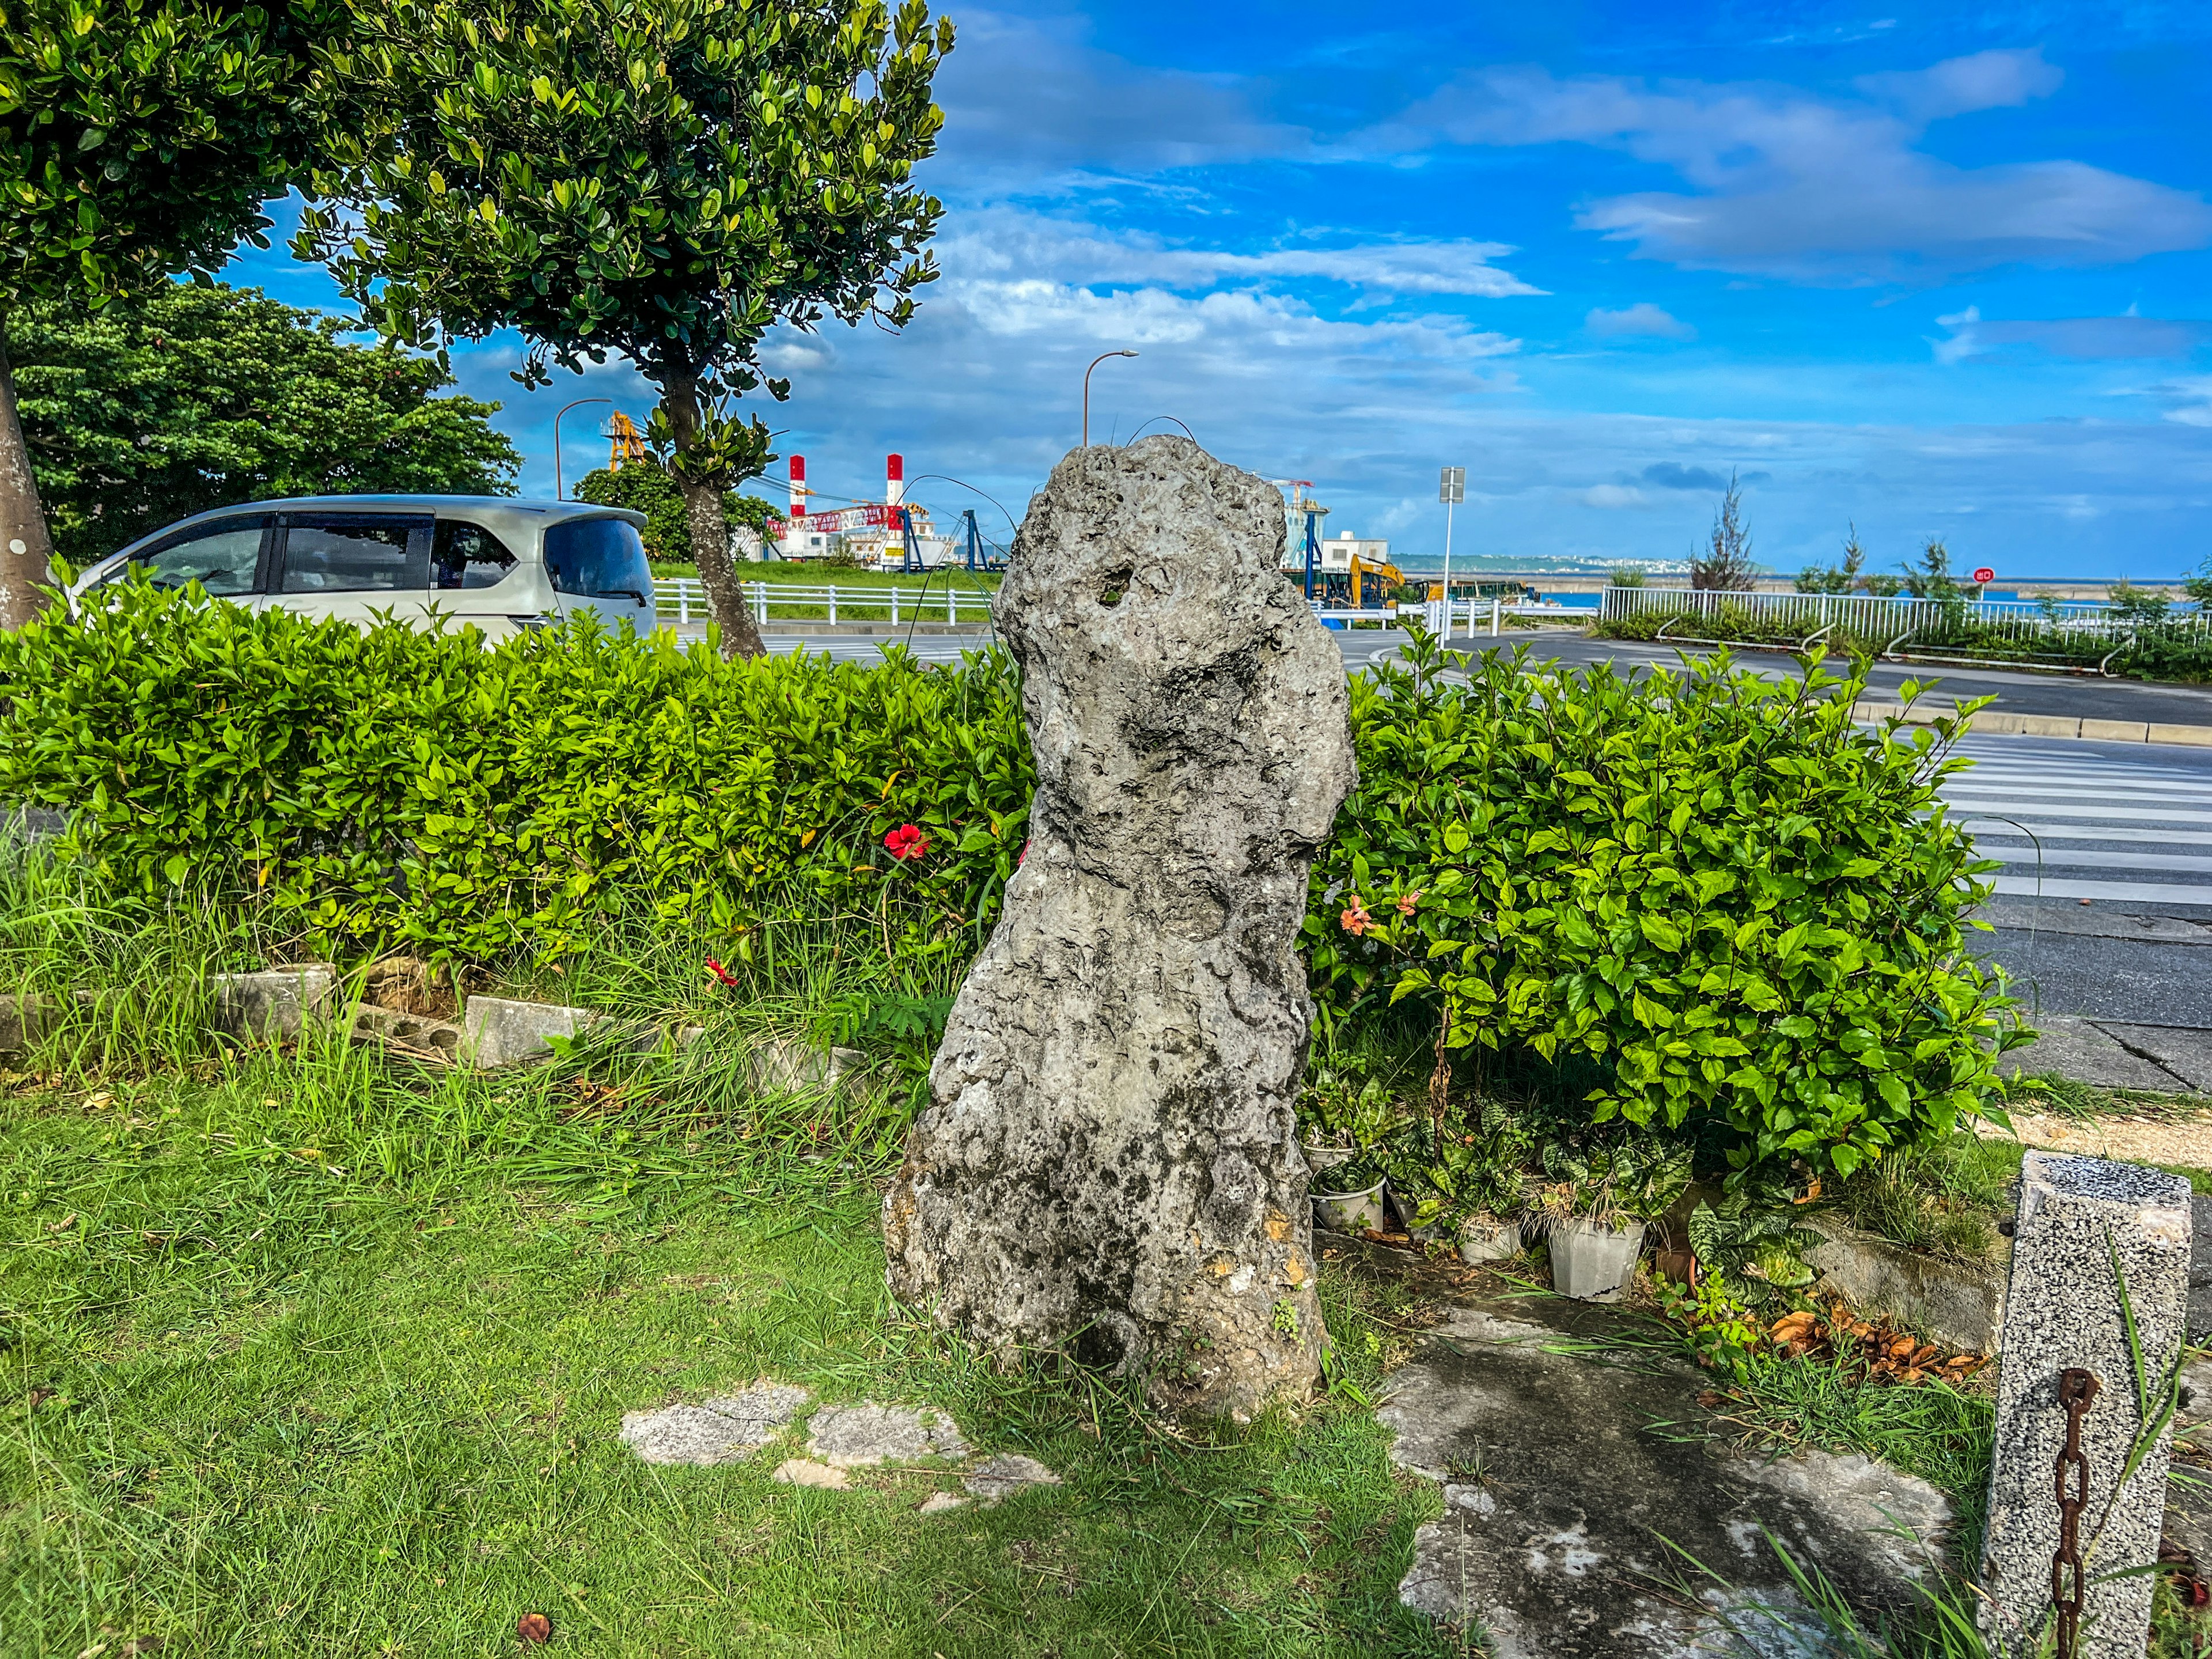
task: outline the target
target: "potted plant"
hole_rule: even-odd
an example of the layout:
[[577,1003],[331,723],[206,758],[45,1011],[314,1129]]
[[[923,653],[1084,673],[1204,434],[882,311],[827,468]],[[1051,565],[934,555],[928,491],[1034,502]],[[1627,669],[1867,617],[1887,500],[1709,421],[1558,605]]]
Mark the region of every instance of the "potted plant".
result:
[[[1370,1077],[1361,1081],[1333,1066],[1316,1064],[1300,1098],[1297,1111],[1300,1148],[1312,1173],[1317,1177],[1376,1149],[1405,1120],[1407,1114],[1392,1101],[1381,1079]],[[1328,1184],[1333,1188],[1342,1187],[1345,1178],[1334,1176]]]
[[1386,1224],[1383,1203],[1384,1179],[1379,1163],[1369,1156],[1358,1156],[1330,1170],[1328,1185],[1339,1190],[1325,1192],[1316,1189],[1312,1194],[1318,1225],[1331,1231],[1352,1234],[1382,1231]]
[[1547,1143],[1541,1158],[1546,1178],[1539,1202],[1546,1218],[1554,1291],[1576,1299],[1607,1300],[1620,1296],[1632,1285],[1648,1224],[1667,1212],[1689,1184],[1691,1160],[1687,1148],[1668,1147],[1649,1135],[1576,1146],[1564,1140]]
[[1414,1239],[1449,1244],[1471,1265],[1517,1255],[1525,1241],[1519,1215],[1532,1137],[1503,1105],[1493,1100],[1481,1100],[1454,1109],[1441,1121],[1424,1121],[1394,1137],[1386,1164],[1389,1199]]

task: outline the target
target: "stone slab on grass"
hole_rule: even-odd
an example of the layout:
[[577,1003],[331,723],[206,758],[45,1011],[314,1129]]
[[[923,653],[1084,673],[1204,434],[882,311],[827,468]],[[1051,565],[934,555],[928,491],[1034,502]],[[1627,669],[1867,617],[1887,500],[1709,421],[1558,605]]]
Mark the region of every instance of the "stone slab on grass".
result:
[[654,1412],[624,1414],[619,1437],[644,1462],[711,1467],[740,1461],[772,1440],[811,1400],[806,1389],[763,1379],[735,1395],[708,1401],[700,1406],[675,1405]]
[[844,1468],[803,1459],[793,1459],[783,1462],[769,1477],[777,1483],[827,1490],[847,1490],[849,1486],[849,1476]]
[[[1918,1603],[1911,1581],[1937,1560],[1950,1517],[1948,1502],[1929,1484],[1864,1459],[1814,1454],[1769,1462],[1726,1451],[1694,1432],[1707,1419],[1694,1398],[1711,1381],[1692,1366],[1643,1346],[1630,1316],[1600,1306],[1544,1300],[1459,1307],[1392,1378],[1393,1392],[1377,1418],[1395,1431],[1394,1460],[1443,1485],[1446,1515],[1419,1529],[1401,1601],[1442,1621],[1486,1629],[1500,1659],[1663,1659],[1824,1651],[1765,1534],[1780,1537],[1802,1566],[1819,1568],[1863,1616],[1904,1615]],[[1678,1597],[1660,1588],[1695,1578],[1669,1543],[1706,1564],[1724,1581]],[[1916,1544],[1893,1535],[1901,1522],[1923,1534]],[[1763,1603],[1784,1613],[1784,1625],[1749,1609]]]
[[1971,1265],[1933,1256],[1850,1227],[1829,1216],[1810,1218],[1805,1224],[1828,1240],[1808,1252],[1806,1260],[1820,1273],[1822,1287],[1839,1292],[1860,1312],[1890,1316],[1900,1327],[1959,1351],[1982,1355],[1996,1352],[2004,1298],[2005,1271],[1999,1264]]
[[2039,1034],[2036,1041],[1999,1056],[1998,1068],[2006,1076],[2055,1075],[2103,1087],[2185,1092],[2190,1085],[2162,1066],[2136,1053],[2091,1020],[2074,1017],[2043,1015],[2033,1021]]
[[810,1422],[809,1453],[816,1460],[842,1468],[908,1462],[932,1456],[951,1460],[966,1458],[973,1450],[949,1417],[932,1408],[861,1404],[823,1407]]
[[1060,1477],[1037,1461],[1019,1454],[1001,1454],[985,1461],[962,1482],[968,1492],[988,1503],[994,1503],[1029,1487],[1061,1485]]
[[461,1049],[478,1069],[490,1069],[550,1056],[554,1052],[548,1038],[574,1038],[603,1018],[597,1011],[479,995],[469,998],[461,1021],[465,1037]]
[[327,964],[301,964],[252,973],[217,975],[214,981],[218,1028],[226,1033],[249,1040],[274,1041],[299,1038],[310,1020],[331,1011],[338,977],[334,968]]

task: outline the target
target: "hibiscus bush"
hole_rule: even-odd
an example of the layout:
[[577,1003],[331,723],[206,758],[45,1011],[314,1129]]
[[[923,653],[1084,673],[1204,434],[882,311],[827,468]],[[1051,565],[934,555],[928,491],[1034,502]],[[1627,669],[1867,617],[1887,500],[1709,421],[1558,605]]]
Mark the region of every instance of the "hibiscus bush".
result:
[[1424,1007],[1453,1048],[1521,1048],[1581,1066],[1589,1121],[1654,1125],[1718,1143],[1736,1168],[1791,1158],[1844,1176],[1887,1150],[1942,1134],[1994,1091],[1996,1053],[2022,1040],[2003,988],[1965,951],[1966,911],[1990,890],[1971,844],[1936,797],[1964,719],[1863,732],[1850,718],[1863,682],[1825,672],[1815,655],[1805,679],[1771,682],[1713,657],[1630,681],[1602,665],[1566,675],[1494,653],[1477,659],[1425,640],[1352,684],[1352,716],[1363,775],[1316,867],[1304,940],[1316,994],[1333,1021],[1394,1005]]

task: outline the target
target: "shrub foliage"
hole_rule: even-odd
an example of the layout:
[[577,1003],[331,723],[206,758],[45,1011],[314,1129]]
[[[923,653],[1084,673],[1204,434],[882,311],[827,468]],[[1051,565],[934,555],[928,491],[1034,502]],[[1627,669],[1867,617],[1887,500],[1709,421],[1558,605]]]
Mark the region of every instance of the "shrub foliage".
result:
[[[742,957],[754,929],[804,900],[812,913],[866,912],[902,951],[965,951],[981,936],[1023,844],[1032,775],[1011,668],[995,655],[937,672],[896,654],[880,669],[799,655],[730,665],[704,646],[610,636],[580,623],[486,647],[478,635],[320,623],[132,586],[76,623],[58,615],[0,639],[0,793],[76,812],[70,833],[118,891],[155,903],[214,880],[258,901],[273,924],[345,954],[404,942],[444,958],[562,953],[586,912],[649,903],[664,918],[691,917],[731,933]],[[907,823],[920,828],[928,851],[894,860],[883,838]]]
[[[604,635],[582,623],[486,647],[481,637],[314,622],[131,585],[80,621],[52,617],[0,641],[0,796],[71,811],[73,837],[125,902],[159,907],[215,885],[275,929],[345,957],[403,944],[434,957],[492,962],[562,955],[595,916],[637,910],[725,935],[742,958],[764,925],[863,915],[890,953],[963,959],[984,938],[1024,845],[1033,775],[1012,665],[993,653],[940,670],[895,653],[878,668],[802,656],[727,662],[706,646]],[[1352,714],[1363,775],[1316,866],[1303,942],[1325,1019],[1426,1006],[1455,1048],[1528,1049],[1572,1066],[1589,1116],[1693,1133],[1742,1167],[1794,1158],[1839,1173],[1947,1129],[1990,1091],[2010,1003],[1965,954],[1962,927],[1986,869],[1935,795],[1960,722],[1868,734],[1850,724],[1856,680],[1770,684],[1717,659],[1631,683],[1600,668],[1574,678],[1417,641],[1406,662],[1353,680]],[[1437,1170],[1440,1193],[1484,1174]]]
[[1804,682],[1771,683],[1713,657],[1632,684],[1601,666],[1571,678],[1492,654],[1476,662],[1427,641],[1352,684],[1352,719],[1364,774],[1316,871],[1306,938],[1312,978],[1333,1004],[1420,997],[1434,1002],[1455,1047],[1521,1045],[1597,1065],[1592,1115],[1717,1135],[1737,1166],[1791,1155],[1845,1175],[1884,1150],[1943,1132],[1989,1092],[2008,1002],[1964,951],[1963,912],[1987,891],[1969,838],[1946,817],[1936,793],[1962,720],[1900,734],[1859,732],[1850,719],[1861,684],[1815,671]]

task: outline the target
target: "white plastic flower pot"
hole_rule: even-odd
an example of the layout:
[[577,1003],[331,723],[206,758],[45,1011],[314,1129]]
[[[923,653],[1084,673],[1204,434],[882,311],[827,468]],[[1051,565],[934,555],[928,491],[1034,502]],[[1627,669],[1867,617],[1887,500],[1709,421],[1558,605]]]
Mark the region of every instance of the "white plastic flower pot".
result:
[[1620,1230],[1601,1226],[1585,1217],[1554,1222],[1549,1230],[1549,1248],[1554,1291],[1566,1297],[1587,1300],[1613,1300],[1632,1285],[1646,1230],[1643,1223],[1631,1223]]
[[1301,1141],[1300,1149],[1310,1172],[1316,1176],[1348,1162],[1356,1155],[1356,1148],[1350,1146],[1335,1146]]
[[1331,1194],[1316,1193],[1314,1198],[1318,1224],[1327,1230],[1352,1234],[1382,1230],[1384,1223],[1382,1196],[1384,1183],[1380,1180],[1363,1191]]
[[1522,1228],[1519,1220],[1501,1220],[1482,1216],[1468,1216],[1461,1221],[1456,1248],[1462,1261],[1474,1265],[1507,1259],[1517,1254],[1522,1247]]

